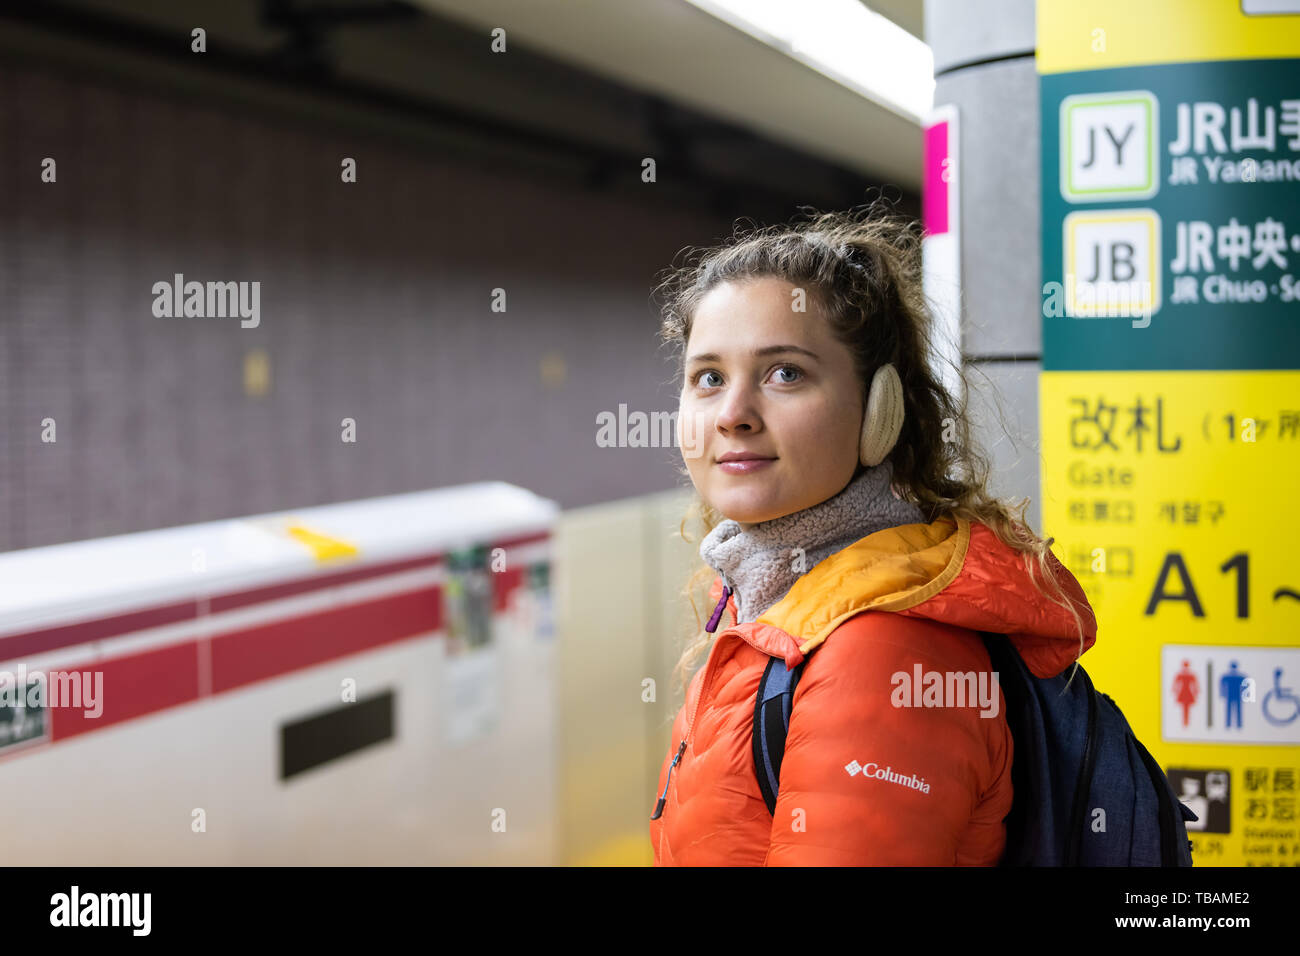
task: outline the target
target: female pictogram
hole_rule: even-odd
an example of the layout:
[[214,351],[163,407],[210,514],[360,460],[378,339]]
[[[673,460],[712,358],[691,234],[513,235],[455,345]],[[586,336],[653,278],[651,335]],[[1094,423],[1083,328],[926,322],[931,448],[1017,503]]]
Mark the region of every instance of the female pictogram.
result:
[[1184,728],[1189,725],[1190,708],[1196,701],[1199,695],[1199,685],[1196,677],[1191,669],[1189,660],[1183,660],[1181,669],[1174,678],[1173,689],[1176,702],[1181,705],[1183,710],[1182,721]]

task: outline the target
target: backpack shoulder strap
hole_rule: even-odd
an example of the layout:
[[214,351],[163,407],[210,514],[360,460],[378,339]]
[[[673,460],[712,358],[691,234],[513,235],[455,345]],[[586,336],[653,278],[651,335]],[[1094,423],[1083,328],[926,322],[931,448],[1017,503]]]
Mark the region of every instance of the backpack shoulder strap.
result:
[[1029,808],[1037,806],[1044,797],[1040,766],[1036,760],[1027,759],[1027,755],[1042,735],[1042,729],[1031,721],[1032,694],[1027,682],[1031,677],[1007,635],[981,631],[980,636],[989,654],[991,669],[998,674],[998,685],[1006,701],[1004,716],[1014,742],[1014,757],[1011,770],[1013,803],[1004,821],[1006,828],[1006,844],[998,866],[1011,867],[1031,865],[1036,846],[1041,840],[1038,831],[1038,822],[1030,817]]
[[803,669],[804,661],[792,669],[787,669],[783,659],[772,657],[766,666],[757,692],[753,726],[753,752],[755,769],[760,789],[770,813],[774,814],[779,787],[779,779],[795,690]]

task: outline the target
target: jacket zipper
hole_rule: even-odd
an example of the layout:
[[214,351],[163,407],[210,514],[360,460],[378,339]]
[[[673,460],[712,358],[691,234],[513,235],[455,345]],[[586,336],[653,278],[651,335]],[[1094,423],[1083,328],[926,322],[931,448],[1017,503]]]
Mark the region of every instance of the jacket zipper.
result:
[[685,739],[683,739],[669,767],[669,771],[664,790],[657,802],[655,810],[650,819],[655,820],[661,817],[666,801],[666,796],[671,779],[672,772],[680,760],[685,750],[687,743]]
[[[716,636],[707,661],[699,692],[692,706],[684,730],[684,736],[670,765],[663,792],[659,797],[653,814],[650,819],[655,820],[660,818],[666,803],[666,797],[671,781],[672,773],[679,763],[686,749],[690,739],[696,713],[709,685],[716,658],[716,652],[722,638],[732,629],[728,628]],[[715,630],[733,590],[728,586],[724,586],[721,599],[705,629],[711,632]]]

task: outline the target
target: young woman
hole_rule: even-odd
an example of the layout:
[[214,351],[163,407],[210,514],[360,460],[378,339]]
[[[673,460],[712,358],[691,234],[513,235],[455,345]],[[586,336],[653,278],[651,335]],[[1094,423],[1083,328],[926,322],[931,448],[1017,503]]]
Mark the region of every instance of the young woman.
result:
[[[1024,522],[1025,500],[1014,511],[985,491],[989,465],[971,440],[965,405],[948,394],[932,368],[931,317],[921,290],[918,228],[877,205],[856,212],[819,214],[791,226],[753,229],[670,274],[662,336],[682,349],[679,439],[706,533],[699,547],[716,607],[712,620],[678,662],[681,676],[709,652],[690,682],[662,769],[650,833],[657,865],[995,865],[1004,849],[1014,747],[980,630],[1006,634],[1037,676],[1058,675],[1095,642],[1096,621],[1078,582]],[[774,815],[767,808],[755,771],[752,732],[759,681],[771,657],[804,668],[794,695]]]

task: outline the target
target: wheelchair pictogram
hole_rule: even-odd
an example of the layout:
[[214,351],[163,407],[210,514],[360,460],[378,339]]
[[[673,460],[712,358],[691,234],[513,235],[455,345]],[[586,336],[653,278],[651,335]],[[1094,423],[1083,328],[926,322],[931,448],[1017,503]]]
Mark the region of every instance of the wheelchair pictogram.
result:
[[[1282,726],[1290,724],[1300,716],[1300,698],[1290,687],[1284,688],[1281,684],[1283,668],[1279,667],[1274,669],[1274,676],[1273,687],[1265,695],[1262,702],[1262,712],[1265,719],[1275,726]],[[1289,716],[1283,717],[1275,717],[1270,706],[1271,701],[1276,701],[1276,706],[1285,712],[1289,709]]]

